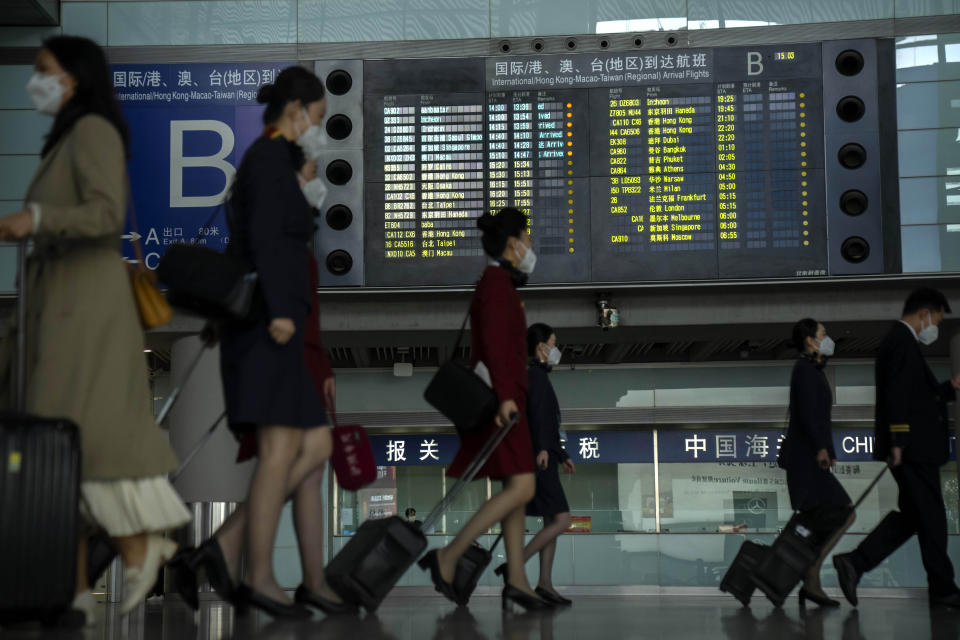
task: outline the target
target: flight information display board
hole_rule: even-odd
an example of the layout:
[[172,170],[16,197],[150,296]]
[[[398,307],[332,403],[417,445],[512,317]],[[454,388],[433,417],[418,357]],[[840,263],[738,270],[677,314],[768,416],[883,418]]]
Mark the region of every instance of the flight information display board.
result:
[[827,274],[820,44],[786,46],[488,58],[366,61],[364,65],[365,141],[365,269],[367,286],[459,285],[474,281],[485,263],[475,219],[485,211],[512,205],[530,213],[532,239],[539,258],[533,283],[566,283],[816,276]]

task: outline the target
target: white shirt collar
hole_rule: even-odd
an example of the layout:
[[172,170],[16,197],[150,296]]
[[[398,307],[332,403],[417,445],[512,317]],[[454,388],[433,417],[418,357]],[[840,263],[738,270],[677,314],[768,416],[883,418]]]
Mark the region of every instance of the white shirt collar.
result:
[[899,321],[906,326],[910,331],[914,338],[919,342],[919,337],[915,329],[908,323],[902,320]]
[[488,266],[492,266],[499,267],[501,266],[499,262],[496,260],[492,258],[488,258]]

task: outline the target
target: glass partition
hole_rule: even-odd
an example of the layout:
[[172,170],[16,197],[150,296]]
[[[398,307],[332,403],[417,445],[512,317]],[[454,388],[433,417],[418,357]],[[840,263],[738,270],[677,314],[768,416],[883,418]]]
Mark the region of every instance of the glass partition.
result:
[[[775,465],[781,432],[776,429],[729,428],[570,432],[564,445],[577,466],[575,475],[560,474],[574,521],[571,531],[582,534],[704,533],[719,534],[776,534],[793,515],[784,472]],[[335,536],[350,536],[364,520],[400,515],[413,506],[421,522],[455,481],[444,474],[459,445],[452,434],[376,437],[371,438],[380,465],[376,483],[355,493],[336,488]],[[835,447],[840,458],[833,472],[854,501],[861,495],[884,466],[872,460],[872,429],[834,429]],[[472,483],[430,532],[437,535],[455,535],[489,496],[501,489],[498,483],[479,480]],[[897,485],[889,472],[866,497],[849,532],[865,535],[888,513],[897,508]],[[960,509],[955,461],[940,470],[950,534],[960,534]],[[541,518],[527,517],[526,530],[533,535],[542,527]],[[657,455],[653,456],[653,438],[657,437]],[[498,525],[489,532],[499,533]]]

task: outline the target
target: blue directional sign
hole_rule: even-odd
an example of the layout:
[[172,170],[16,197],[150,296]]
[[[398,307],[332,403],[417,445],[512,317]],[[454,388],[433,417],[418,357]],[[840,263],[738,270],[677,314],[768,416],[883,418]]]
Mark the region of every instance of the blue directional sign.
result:
[[[155,269],[163,252],[172,244],[194,241],[221,250],[229,243],[229,233],[221,210],[208,229],[202,227],[224,199],[243,153],[262,131],[262,105],[257,104],[256,95],[263,84],[269,83],[292,62],[273,61],[269,62],[182,64],[124,64],[111,66],[115,89],[131,131],[131,156],[129,164],[133,200],[146,266]],[[125,257],[132,259],[135,253],[129,241],[124,248]],[[128,240],[133,226],[128,225]]]

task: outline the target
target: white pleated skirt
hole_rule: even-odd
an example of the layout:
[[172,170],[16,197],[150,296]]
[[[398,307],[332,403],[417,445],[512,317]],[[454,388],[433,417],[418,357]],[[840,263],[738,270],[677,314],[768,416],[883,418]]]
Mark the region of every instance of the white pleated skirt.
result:
[[150,478],[126,479],[111,481],[86,481],[81,483],[80,513],[87,523],[98,529],[102,529],[111,537],[129,536],[141,533],[170,531],[191,521],[190,513],[165,475]]

